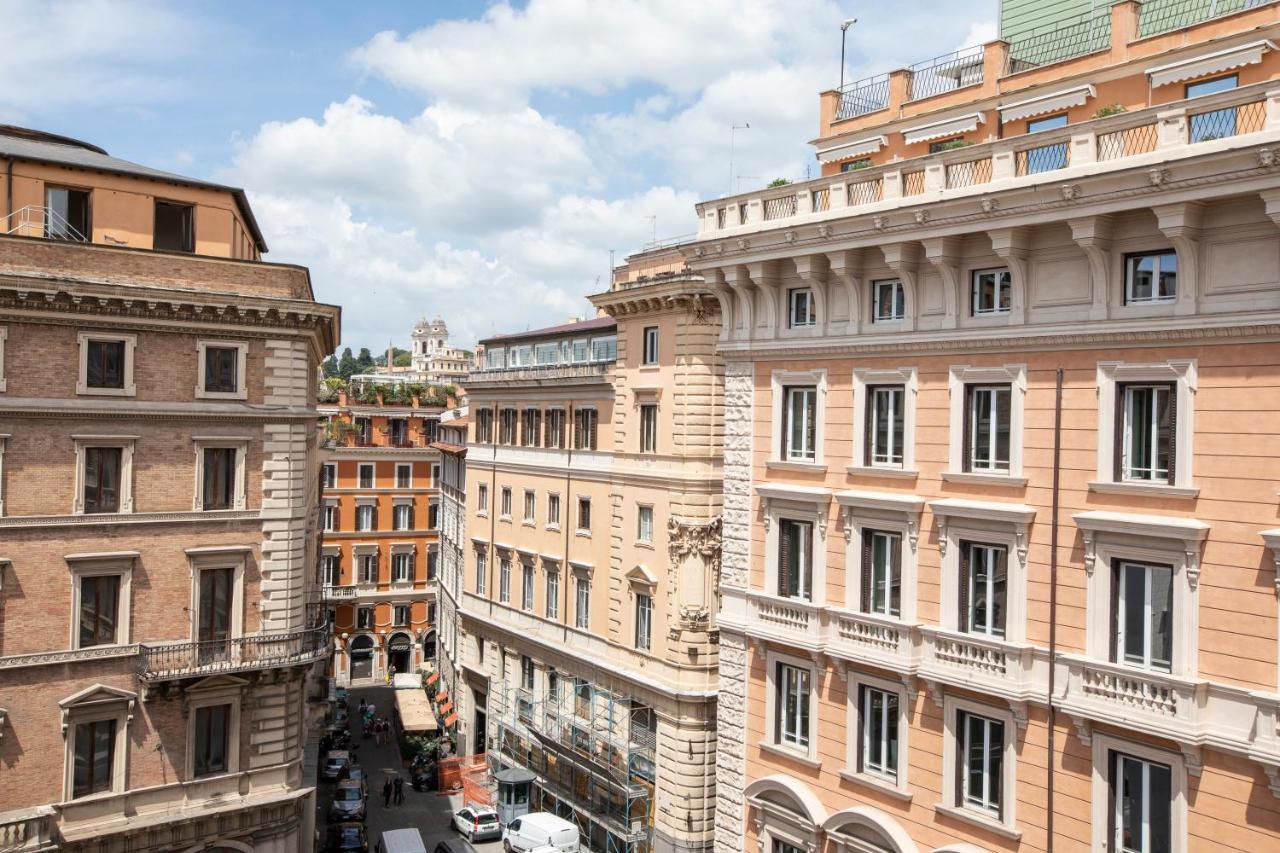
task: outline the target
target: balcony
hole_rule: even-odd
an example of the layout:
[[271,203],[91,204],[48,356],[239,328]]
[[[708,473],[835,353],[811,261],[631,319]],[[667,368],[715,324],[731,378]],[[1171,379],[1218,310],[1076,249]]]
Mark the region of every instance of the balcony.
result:
[[922,650],[919,676],[927,681],[968,689],[1002,698],[1014,703],[1032,700],[1043,702],[1047,696],[1048,672],[1047,656],[1028,643],[1015,643],[998,638],[962,633],[931,626],[921,626]]
[[324,585],[322,588],[322,598],[327,601],[344,600],[349,600],[357,597],[357,587],[353,585]]
[[760,592],[748,592],[748,621],[753,636],[812,651],[822,650],[826,640],[825,619],[822,607],[803,600],[778,597]]
[[59,849],[54,837],[54,823],[55,809],[50,806],[39,806],[0,814],[0,853],[42,853]]
[[[1209,688],[1207,681],[1182,678],[1170,674],[1139,669],[1076,655],[1061,654],[1058,665],[1065,676],[1061,699],[1058,704],[1067,713],[1084,720],[1098,720],[1127,726],[1146,733],[1185,742],[1198,742],[1210,720],[1206,705]],[[1214,724],[1227,723],[1233,715],[1228,713]]]
[[892,618],[831,608],[828,610],[829,624],[827,653],[835,657],[854,662],[862,662],[893,671],[902,675],[913,675],[919,667],[919,627]]
[[1188,27],[1208,20],[1233,14],[1265,5],[1274,0],[1145,0],[1142,6],[1139,20],[1138,37],[1144,38]]
[[138,677],[143,683],[212,675],[309,664],[327,656],[331,651],[330,626],[323,625],[299,631],[268,635],[256,635],[224,640],[188,642],[152,646],[143,644],[139,651]]
[[89,238],[69,222],[53,208],[39,205],[27,205],[0,219],[0,233],[17,236],[41,238],[68,242],[85,243],[89,242]]
[[468,388],[531,381],[596,380],[610,376],[615,360],[597,362],[539,365],[486,369],[470,373],[465,383]]

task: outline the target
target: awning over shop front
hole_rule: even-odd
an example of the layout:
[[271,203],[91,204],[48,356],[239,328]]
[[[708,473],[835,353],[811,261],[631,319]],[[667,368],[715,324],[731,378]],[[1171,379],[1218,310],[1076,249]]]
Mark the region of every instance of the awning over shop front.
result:
[[445,727],[451,727],[457,723],[458,717],[457,713],[451,713],[444,719],[444,723]]
[[426,734],[435,732],[438,728],[435,715],[432,710],[429,700],[423,691],[415,689],[395,690],[396,707],[403,730],[409,734]]
[[448,693],[446,689],[443,688],[435,695],[434,700],[437,702],[442,702],[446,700],[448,696]]
[[426,678],[425,683],[429,686],[433,685],[439,680],[440,676],[439,671],[432,671]]

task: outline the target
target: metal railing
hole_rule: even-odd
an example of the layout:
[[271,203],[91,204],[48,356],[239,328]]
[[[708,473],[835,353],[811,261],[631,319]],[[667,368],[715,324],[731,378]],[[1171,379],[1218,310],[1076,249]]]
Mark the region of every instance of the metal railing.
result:
[[259,669],[309,663],[327,655],[331,651],[330,626],[322,625],[288,633],[250,636],[217,640],[177,643],[154,646],[142,645],[139,653],[138,676],[143,682],[200,675]]
[[812,212],[824,212],[830,209],[830,187],[814,190],[811,196],[811,208]]
[[1057,23],[1033,29],[1014,41],[1010,41],[1004,74],[1010,74],[1084,55],[1109,49],[1111,33],[1111,18],[1110,7],[1087,13],[1071,23]]
[[884,73],[847,84],[840,91],[840,99],[835,116],[836,120],[851,118],[888,108],[889,86],[889,75]]
[[1210,141],[1264,130],[1266,118],[1266,102],[1261,100],[1239,105],[1190,114],[1187,122],[1188,142],[1193,143]]
[[910,78],[907,100],[914,101],[983,82],[984,46],[977,45],[909,66]]
[[1070,165],[1070,141],[1063,141],[1020,150],[1016,152],[1016,175],[1020,177],[1063,169]]
[[794,193],[787,196],[765,199],[763,205],[764,220],[770,220],[790,217],[795,215],[797,211],[797,197]]
[[992,178],[992,160],[989,156],[981,159],[950,164],[946,166],[946,185],[948,189],[973,186],[990,182]]
[[851,207],[882,201],[883,195],[883,178],[878,175],[875,179],[851,183],[847,185],[847,205]]
[[1147,0],[1142,5],[1139,18],[1138,37],[1143,38],[1191,26],[1200,22],[1266,5],[1276,0]]
[[918,171],[906,172],[902,173],[902,196],[912,196],[922,194],[925,188],[925,173],[923,169]]
[[1096,160],[1103,161],[1117,159],[1155,151],[1158,143],[1158,126],[1154,122],[1112,132],[1098,134]]
[[572,378],[604,376],[608,374],[615,363],[615,359],[581,363],[566,363],[536,366],[531,365],[500,368],[490,368],[470,373],[466,384],[473,385],[490,382],[507,382],[530,379]]
[[19,236],[38,237],[54,240],[85,243],[89,242],[88,238],[72,225],[60,214],[52,208],[39,205],[27,205],[13,212],[0,221],[0,233]]

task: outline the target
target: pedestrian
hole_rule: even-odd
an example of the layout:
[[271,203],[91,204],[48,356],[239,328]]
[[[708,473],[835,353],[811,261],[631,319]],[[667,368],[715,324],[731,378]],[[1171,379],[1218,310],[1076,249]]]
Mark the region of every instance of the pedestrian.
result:
[[384,807],[388,807],[390,806],[394,788],[391,779],[388,777],[385,782],[382,791],[384,798]]
[[378,742],[381,746],[386,744],[386,721],[380,719],[377,723],[377,732]]
[[366,700],[362,697],[360,700],[358,708],[361,715],[363,715],[365,711],[366,707]]
[[394,781],[394,800],[396,805],[400,805],[403,804],[403,782],[401,777],[397,775]]

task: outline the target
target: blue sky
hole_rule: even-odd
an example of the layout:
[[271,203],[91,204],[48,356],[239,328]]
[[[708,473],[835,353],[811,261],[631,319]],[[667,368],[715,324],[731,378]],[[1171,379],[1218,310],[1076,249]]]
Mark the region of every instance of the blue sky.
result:
[[694,230],[693,203],[729,189],[729,126],[750,122],[737,136],[735,182],[745,189],[777,177],[802,179],[817,167],[807,142],[817,130],[817,92],[839,82],[839,21],[856,15],[849,42],[847,79],[884,71],[994,37],[996,0],[965,4],[935,0],[875,4],[845,0],[541,0],[515,4],[432,0],[418,3],[336,2],[183,4],[122,0],[35,4],[0,0],[7,49],[0,57],[0,120],[84,138],[125,159],[246,187],[271,246],[268,260],[309,265],[319,298],[344,306],[344,344],[379,349],[391,341],[404,346],[414,318],[441,314],[462,347],[485,335],[551,324],[591,312],[584,295],[606,288],[610,248],[621,257],[657,233],[660,239]]

